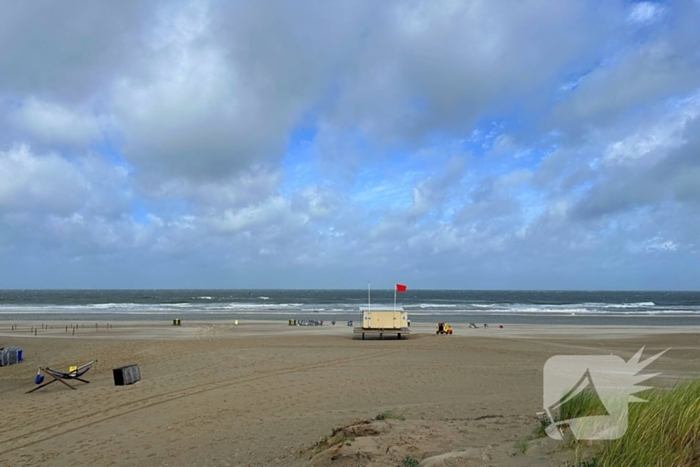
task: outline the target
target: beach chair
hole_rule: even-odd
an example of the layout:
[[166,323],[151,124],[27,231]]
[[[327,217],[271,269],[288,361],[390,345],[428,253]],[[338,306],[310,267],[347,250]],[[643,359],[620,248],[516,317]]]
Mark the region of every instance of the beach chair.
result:
[[[27,394],[45,387],[57,381],[65,385],[74,390],[78,389],[65,381],[66,380],[76,380],[87,384],[89,381],[81,378],[98,360],[94,360],[67,373],[58,371],[47,367],[41,367],[39,371],[53,379],[36,387],[26,392]],[[43,377],[41,380],[37,379],[39,382],[43,381]]]

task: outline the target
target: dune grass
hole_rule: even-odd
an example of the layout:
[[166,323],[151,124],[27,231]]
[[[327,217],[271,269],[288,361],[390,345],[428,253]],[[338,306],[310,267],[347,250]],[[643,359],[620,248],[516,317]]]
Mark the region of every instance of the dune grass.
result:
[[404,421],[405,419],[403,413],[399,413],[395,411],[391,410],[387,410],[378,414],[375,416],[375,420],[387,420],[392,419]]
[[[554,413],[554,422],[558,422],[562,420],[568,420],[585,416],[604,415],[607,413],[605,408],[597,394],[592,391],[585,390],[564,404],[559,409],[559,413]],[[543,414],[539,419],[539,424],[533,432],[533,438],[537,438],[546,436],[545,428],[552,422],[547,415]]]
[[[570,445],[577,453],[577,460],[570,465],[592,467],[637,467],[641,466],[678,467],[700,466],[700,378],[680,382],[671,388],[658,388],[645,391],[636,395],[648,402],[629,404],[628,428],[626,433],[617,440],[584,442],[569,438]],[[562,406],[555,421],[605,414],[605,409],[596,394],[591,391],[584,391]],[[542,417],[538,426],[533,433],[533,437],[546,436],[545,429],[551,421],[546,417]],[[588,460],[581,460],[579,454],[588,452]]]
[[654,389],[646,391],[640,396],[649,402],[630,404],[629,425],[626,434],[619,439],[605,442],[596,457],[596,466],[601,467],[666,466],[687,467],[700,465],[700,379],[679,382],[671,389]]
[[568,401],[560,407],[560,420],[568,420],[585,416],[606,415],[607,413],[605,407],[595,391],[584,390],[579,394]]

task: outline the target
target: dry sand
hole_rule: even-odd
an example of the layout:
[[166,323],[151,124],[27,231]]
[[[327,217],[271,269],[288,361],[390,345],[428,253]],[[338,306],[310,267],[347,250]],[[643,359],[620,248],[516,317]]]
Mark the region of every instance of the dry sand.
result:
[[[657,386],[700,372],[700,327],[507,326],[476,330],[457,324],[454,336],[436,336],[432,326],[414,324],[409,339],[358,340],[347,326],[289,327],[286,323],[242,322],[236,327],[230,322],[185,323],[180,328],[162,323],[114,323],[110,329],[87,322],[73,335],[64,322],[42,323],[18,322],[19,330],[11,331],[9,322],[0,324],[0,346],[14,345],[24,349],[24,363],[0,369],[0,466],[229,466],[300,466],[304,465],[397,466],[407,454],[422,461],[423,466],[452,465],[562,465],[572,454],[548,438],[530,442],[527,453],[519,453],[515,442],[528,436],[537,425],[535,414],[542,410],[542,367],[549,357],[559,354],[616,354],[628,359],[643,345],[646,357],[669,347],[673,348],[648,368],[665,373],[649,382]],[[65,369],[94,359],[99,362],[86,376],[90,384],[77,383],[75,392],[57,383],[29,395],[38,365]],[[131,386],[117,387],[113,385],[112,368],[139,363],[143,380]],[[366,421],[387,410],[403,415],[404,420]],[[317,442],[337,429],[331,442]],[[28,329],[39,325],[36,338]]]

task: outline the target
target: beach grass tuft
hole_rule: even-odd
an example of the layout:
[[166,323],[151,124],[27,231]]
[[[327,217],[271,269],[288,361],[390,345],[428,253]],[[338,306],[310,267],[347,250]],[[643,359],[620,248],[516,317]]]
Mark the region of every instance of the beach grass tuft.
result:
[[[570,465],[585,467],[619,467],[658,466],[690,467],[700,465],[700,378],[680,382],[671,388],[655,388],[642,392],[637,396],[647,402],[629,404],[628,423],[627,431],[621,438],[614,440],[591,442],[584,442],[569,438],[569,445],[576,450],[585,444],[594,450],[596,456],[592,459],[583,461],[579,459]],[[594,391],[585,391],[561,406],[555,422],[589,416],[605,414],[605,409]],[[551,421],[548,417],[543,415],[533,433],[533,438],[546,436],[545,430]]]
[[403,413],[398,413],[392,410],[388,410],[378,414],[375,416],[375,420],[387,420],[391,419],[404,421],[405,419]]
[[[537,427],[533,430],[532,437],[534,439],[545,437],[547,436],[546,431],[545,431],[548,426],[552,422],[547,415],[543,413],[538,418],[538,423]],[[557,415],[553,421],[554,422],[558,422],[560,419]]]
[[525,454],[527,452],[528,448],[528,440],[526,439],[520,439],[516,441],[515,445],[517,452],[521,454]]
[[[638,396],[648,402],[629,404],[628,425],[626,433],[618,440],[595,442],[596,454],[594,460],[574,462],[576,466],[614,467],[659,466],[689,467],[700,465],[700,379],[681,381],[671,388],[658,388],[645,391]],[[584,391],[576,397],[562,405],[560,415],[556,421],[598,415],[606,412],[595,392]],[[544,431],[550,420],[543,416],[534,432],[534,436],[545,436]],[[570,439],[572,446],[580,446],[581,442]]]
[[585,460],[568,464],[567,467],[599,467],[599,465],[597,459],[593,459],[591,460]]
[[539,438],[547,436],[545,430],[552,422],[556,423],[562,420],[569,420],[585,416],[603,415],[607,414],[606,410],[600,399],[595,392],[585,390],[568,401],[559,408],[559,413],[553,413],[554,420],[551,420],[546,414],[542,414],[538,419],[539,424],[535,429],[532,434],[533,439]]
[[644,392],[640,397],[649,402],[630,404],[628,430],[621,438],[604,443],[597,457],[597,467],[621,467],[665,465],[679,467],[687,467],[700,465],[700,379],[678,382],[672,389],[652,389]]
[[562,405],[560,408],[560,420],[569,420],[585,416],[607,415],[607,411],[601,400],[598,396],[596,392],[589,390],[585,390]]

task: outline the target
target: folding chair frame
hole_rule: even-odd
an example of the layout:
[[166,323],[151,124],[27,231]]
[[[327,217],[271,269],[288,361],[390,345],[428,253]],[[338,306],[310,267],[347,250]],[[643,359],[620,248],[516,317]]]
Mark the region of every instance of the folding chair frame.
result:
[[28,394],[43,388],[57,381],[67,386],[72,390],[76,390],[77,388],[66,382],[65,379],[76,380],[87,384],[90,382],[81,378],[82,375],[87,372],[96,361],[96,360],[85,365],[70,373],[59,372],[50,368],[41,368],[41,371],[52,378],[52,380],[42,384],[26,392]]

